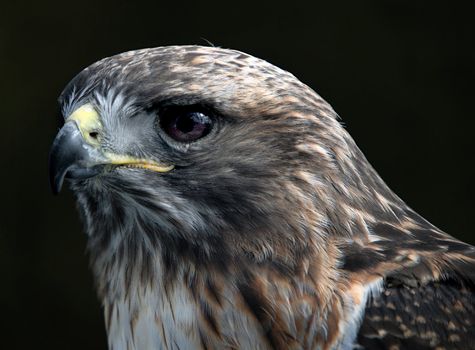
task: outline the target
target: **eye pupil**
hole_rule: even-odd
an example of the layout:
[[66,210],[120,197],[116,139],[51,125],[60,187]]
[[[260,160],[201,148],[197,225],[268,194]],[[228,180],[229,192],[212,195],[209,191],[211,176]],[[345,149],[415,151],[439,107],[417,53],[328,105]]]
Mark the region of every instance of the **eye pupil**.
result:
[[212,127],[212,121],[210,117],[203,112],[199,111],[198,107],[191,106],[186,108],[174,107],[176,108],[168,108],[160,112],[160,126],[170,137],[179,142],[192,142],[207,135]]
[[176,122],[176,128],[182,132],[185,133],[191,132],[195,126],[196,121],[193,114],[190,114],[190,113],[183,116],[178,117],[178,118]]

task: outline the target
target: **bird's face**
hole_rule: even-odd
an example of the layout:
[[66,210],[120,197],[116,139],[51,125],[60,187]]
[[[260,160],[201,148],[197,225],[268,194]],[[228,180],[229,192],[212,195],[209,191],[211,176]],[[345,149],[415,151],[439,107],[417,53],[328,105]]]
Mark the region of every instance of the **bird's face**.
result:
[[[323,174],[335,169],[332,141],[338,140],[328,130],[340,127],[331,108],[312,91],[290,74],[256,58],[238,52],[213,48],[171,47],[124,54],[100,61],[80,73],[67,87],[60,98],[65,122],[53,145],[50,162],[52,187],[59,192],[64,178],[68,179],[77,198],[94,249],[104,249],[119,239],[124,239],[166,246],[167,251],[177,248],[173,256],[196,249],[199,256],[241,255],[260,260],[270,256],[288,258],[288,252],[305,250],[309,231],[325,224],[325,217],[314,208],[328,199],[315,197],[314,185],[325,181]],[[306,207],[307,211],[293,211],[297,207]]]

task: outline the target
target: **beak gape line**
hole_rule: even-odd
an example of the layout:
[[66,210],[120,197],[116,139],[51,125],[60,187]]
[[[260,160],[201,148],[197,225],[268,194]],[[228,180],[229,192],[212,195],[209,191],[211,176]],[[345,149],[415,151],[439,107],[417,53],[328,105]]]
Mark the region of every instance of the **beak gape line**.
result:
[[59,193],[65,178],[80,179],[86,179],[97,175],[101,173],[106,165],[145,169],[157,172],[167,172],[172,170],[175,166],[160,164],[152,160],[136,158],[128,155],[120,155],[108,152],[102,152],[100,148],[100,136],[103,128],[100,119],[99,115],[90,104],[85,104],[73,112],[57,135],[50,150],[49,161],[49,175],[51,188],[54,194]]

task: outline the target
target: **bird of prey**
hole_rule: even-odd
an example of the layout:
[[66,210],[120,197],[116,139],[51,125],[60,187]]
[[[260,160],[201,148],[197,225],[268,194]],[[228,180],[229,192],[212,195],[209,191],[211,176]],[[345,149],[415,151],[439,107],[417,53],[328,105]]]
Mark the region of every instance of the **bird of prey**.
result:
[[53,143],[50,155],[50,175],[54,192],[59,192],[66,178],[75,195],[88,238],[88,251],[100,301],[103,305],[110,349],[475,349],[475,248],[446,234],[417,214],[387,187],[342,126],[333,108],[311,89],[289,73],[243,52],[212,47],[174,46],[131,51],[98,61],[82,71],[67,86],[59,98],[65,122]]

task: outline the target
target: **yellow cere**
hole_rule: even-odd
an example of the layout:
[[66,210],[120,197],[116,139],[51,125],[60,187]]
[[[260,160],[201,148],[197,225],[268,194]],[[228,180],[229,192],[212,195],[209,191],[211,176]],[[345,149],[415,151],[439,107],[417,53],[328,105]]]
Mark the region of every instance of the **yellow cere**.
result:
[[67,119],[67,121],[72,121],[76,122],[83,137],[88,143],[95,145],[99,144],[98,135],[102,129],[102,126],[99,115],[92,105],[88,103],[83,105],[74,111]]
[[105,155],[111,165],[122,166],[134,168],[139,168],[151,170],[157,172],[167,172],[171,171],[174,167],[173,165],[168,165],[160,164],[156,162],[149,160],[130,157],[131,156],[118,155],[110,153],[106,153]]

